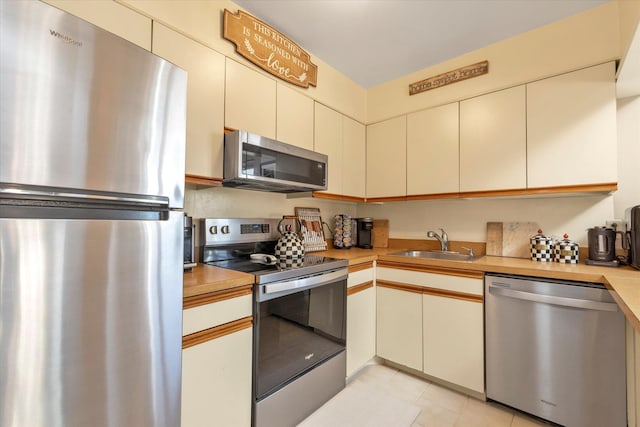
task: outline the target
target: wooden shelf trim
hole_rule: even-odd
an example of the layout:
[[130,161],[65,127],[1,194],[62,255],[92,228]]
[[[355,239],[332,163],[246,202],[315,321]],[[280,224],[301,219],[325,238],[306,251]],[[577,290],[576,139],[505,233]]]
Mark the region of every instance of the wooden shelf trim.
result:
[[348,271],[349,273],[353,273],[358,271],[365,270],[371,268],[373,268],[373,261],[370,261],[362,263],[348,266]]
[[243,330],[252,327],[253,323],[253,316],[248,316],[231,322],[187,335],[182,338],[182,348],[184,349],[206,342]]
[[376,286],[386,288],[402,291],[427,295],[456,299],[473,302],[483,302],[483,295],[470,294],[461,292],[421,286],[395,282],[381,280],[377,280]]
[[558,186],[493,190],[452,193],[421,194],[415,195],[384,197],[366,198],[365,203],[379,203],[399,201],[420,200],[453,199],[480,198],[487,197],[527,196],[540,195],[555,195],[577,193],[607,193],[617,191],[618,187],[616,182],[602,183],[576,185]]
[[357,293],[361,292],[365,290],[373,287],[373,281],[370,281],[360,284],[347,288],[347,295],[350,296]]
[[474,271],[455,269],[444,267],[427,266],[415,264],[408,264],[383,260],[377,260],[377,267],[385,267],[405,270],[447,275],[470,278],[483,279],[485,275],[480,271]]
[[363,197],[352,196],[336,194],[332,193],[320,192],[313,192],[312,195],[313,198],[325,199],[332,200],[345,201],[361,203],[365,203],[365,198]]
[[190,184],[200,185],[212,187],[218,187],[222,186],[222,178],[215,178],[204,176],[189,174],[185,174],[185,183]]
[[183,302],[183,309],[187,309],[234,298],[252,294],[253,290],[253,285],[249,284],[231,289],[194,296],[185,298]]

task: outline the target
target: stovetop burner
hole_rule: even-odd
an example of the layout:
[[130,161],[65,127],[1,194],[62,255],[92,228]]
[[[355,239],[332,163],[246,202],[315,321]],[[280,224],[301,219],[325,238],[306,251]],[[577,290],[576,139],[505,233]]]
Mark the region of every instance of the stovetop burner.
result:
[[205,264],[247,273],[255,275],[255,283],[262,284],[320,274],[349,266],[348,262],[344,260],[307,253],[301,260],[291,259],[280,260],[276,258],[274,263],[250,259],[251,254],[274,254],[277,241],[280,235],[277,229],[278,219],[202,219],[200,226],[201,233],[200,242],[205,242],[200,247],[201,260]]
[[205,264],[214,266],[252,274],[256,276],[256,283],[267,283],[321,273],[348,266],[348,261],[329,257],[306,254],[301,260],[278,260],[274,263],[266,263],[253,260],[246,257],[217,261],[210,261]]

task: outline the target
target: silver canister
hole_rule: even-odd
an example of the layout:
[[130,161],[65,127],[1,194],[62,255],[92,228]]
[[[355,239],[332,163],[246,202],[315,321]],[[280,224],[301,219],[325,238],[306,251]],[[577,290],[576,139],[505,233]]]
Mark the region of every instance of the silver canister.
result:
[[579,245],[576,243],[568,239],[569,235],[565,233],[563,236],[564,239],[559,241],[554,244],[554,261],[560,263],[577,264],[579,261]]
[[531,260],[542,262],[553,262],[553,257],[554,243],[553,239],[542,234],[542,230],[538,229],[538,234],[531,237],[530,240],[530,250]]

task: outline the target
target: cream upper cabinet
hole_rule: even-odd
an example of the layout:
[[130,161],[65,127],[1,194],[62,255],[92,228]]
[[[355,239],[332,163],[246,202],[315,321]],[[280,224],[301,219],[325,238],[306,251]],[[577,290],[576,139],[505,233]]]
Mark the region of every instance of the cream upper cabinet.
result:
[[527,139],[528,187],[539,187],[617,182],[617,160],[615,64],[610,62],[604,64],[534,82],[527,85]]
[[366,194],[368,198],[377,197],[383,197],[406,196],[406,146],[407,124],[406,115],[367,126],[366,155],[366,168],[367,172],[366,183]]
[[339,113],[319,103],[315,103],[315,134],[314,151],[328,155],[328,186],[326,192],[334,194],[342,194],[342,170],[343,166],[342,129],[342,115]]
[[276,138],[276,82],[272,79],[261,74],[229,58],[226,58],[225,126],[234,129],[240,129],[274,139]]
[[365,198],[366,154],[366,131],[364,125],[348,117],[342,116],[342,123],[343,167],[342,182],[342,195]]
[[459,189],[459,103],[453,103],[407,115],[407,195],[435,194],[444,193],[457,193]]
[[74,15],[123,38],[147,50],[151,51],[152,23],[151,19],[128,8],[114,1],[59,0],[43,0],[45,2]]
[[186,174],[212,178],[223,178],[224,109],[225,59],[223,55],[164,26],[154,22],[153,43],[153,52],[188,71],[186,155]]
[[518,86],[512,88],[480,96],[460,102],[460,192],[527,188],[526,135],[525,86]]
[[374,272],[373,263],[369,263],[371,267],[349,273],[347,295],[347,376],[351,376],[366,364],[370,360],[375,357],[376,351],[376,290],[374,284]]
[[314,100],[283,84],[277,82],[276,138],[277,140],[309,150],[313,150],[314,140]]

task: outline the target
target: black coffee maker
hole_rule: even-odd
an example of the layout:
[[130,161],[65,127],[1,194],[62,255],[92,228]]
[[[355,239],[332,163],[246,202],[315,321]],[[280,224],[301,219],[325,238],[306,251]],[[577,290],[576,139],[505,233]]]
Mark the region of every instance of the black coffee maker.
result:
[[356,239],[357,243],[357,247],[367,249],[372,249],[373,225],[373,219],[369,217],[365,218],[356,218],[356,229],[357,237]]

